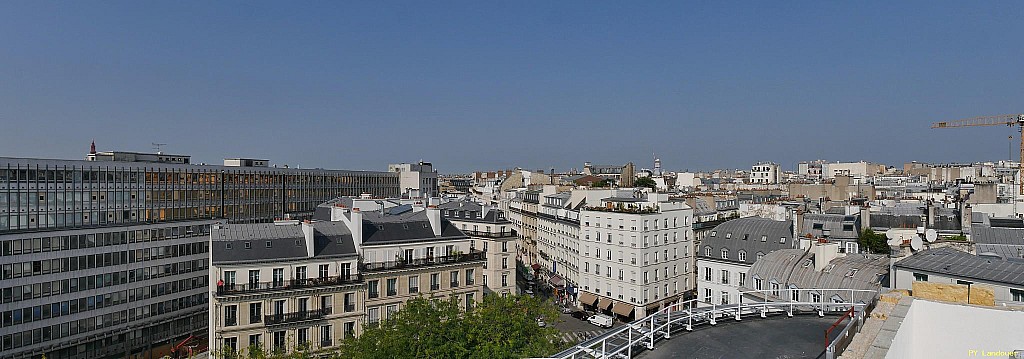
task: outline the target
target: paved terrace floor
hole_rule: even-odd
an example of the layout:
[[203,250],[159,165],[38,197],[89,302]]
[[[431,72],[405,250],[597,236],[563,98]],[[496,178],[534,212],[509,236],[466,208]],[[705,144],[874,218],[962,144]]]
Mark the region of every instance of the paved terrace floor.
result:
[[653,351],[645,351],[635,357],[639,359],[698,358],[824,358],[824,330],[828,329],[839,317],[830,315],[823,318],[813,315],[799,315],[789,318],[783,315],[766,318],[747,318],[739,322],[726,318],[720,319],[717,325],[674,334],[670,340],[657,343]]

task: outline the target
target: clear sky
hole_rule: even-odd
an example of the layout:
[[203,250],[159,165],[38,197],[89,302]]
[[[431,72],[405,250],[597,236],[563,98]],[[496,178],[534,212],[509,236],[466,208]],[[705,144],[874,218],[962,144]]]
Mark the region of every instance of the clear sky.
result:
[[865,160],[897,165],[910,160],[944,162],[1007,159],[1011,129],[1000,127],[931,131],[930,122],[1024,111],[1024,1],[793,1],[539,2],[313,1],[290,2],[128,1],[4,1],[0,3],[0,156],[82,159],[92,138],[100,150],[151,151],[151,142],[166,143],[165,152],[191,154],[196,162],[219,163],[223,157],[257,157],[292,166],[384,170],[388,162],[432,161],[443,173],[515,167],[569,169],[585,162],[650,166],[655,151],[668,169],[748,168],[755,161],[772,160],[792,169],[800,159]]

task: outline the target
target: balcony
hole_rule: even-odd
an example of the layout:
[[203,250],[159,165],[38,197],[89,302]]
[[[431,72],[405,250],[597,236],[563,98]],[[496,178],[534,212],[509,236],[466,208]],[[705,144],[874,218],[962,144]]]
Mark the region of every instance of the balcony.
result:
[[233,326],[238,325],[238,320],[237,316],[233,317],[225,317],[224,321],[224,325],[227,326]]
[[495,238],[503,238],[516,237],[518,234],[516,230],[512,230],[497,232],[488,232],[468,230],[460,230],[465,234],[472,237]]
[[361,263],[359,267],[362,272],[371,272],[402,269],[408,269],[433,266],[447,264],[453,264],[466,263],[486,260],[485,253],[477,250],[472,250],[468,253],[454,254],[451,255],[431,257],[409,260],[402,260],[382,262]]
[[440,289],[440,285],[436,283],[431,285],[430,287],[431,291],[435,291]]
[[297,322],[311,320],[317,320],[321,319],[326,315],[331,314],[331,308],[323,308],[323,309],[307,311],[267,315],[263,317],[266,325],[277,325]]
[[234,284],[226,284],[218,287],[217,294],[222,295],[242,294],[282,290],[293,290],[298,289],[351,284],[359,284],[363,279],[361,275],[356,275],[321,278],[295,279],[287,281],[279,282],[238,283]]

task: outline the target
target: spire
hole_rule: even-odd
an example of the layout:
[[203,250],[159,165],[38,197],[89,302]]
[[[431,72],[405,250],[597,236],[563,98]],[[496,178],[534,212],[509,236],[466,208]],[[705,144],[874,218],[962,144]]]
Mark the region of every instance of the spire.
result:
[[96,151],[95,140],[92,140],[92,142],[90,148],[90,154],[96,154]]

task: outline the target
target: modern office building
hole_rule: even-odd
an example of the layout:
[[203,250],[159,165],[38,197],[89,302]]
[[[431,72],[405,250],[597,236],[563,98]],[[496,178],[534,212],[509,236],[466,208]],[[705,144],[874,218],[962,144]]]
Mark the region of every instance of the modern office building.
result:
[[36,358],[45,353],[48,358],[160,357],[172,345],[191,335],[206,337],[207,280],[209,227],[216,217],[230,223],[270,222],[277,218],[308,218],[317,205],[333,197],[366,194],[377,197],[401,196],[398,173],[262,167],[193,165],[187,156],[111,152],[109,156],[92,150],[87,160],[0,158],[0,240],[3,275],[0,279],[3,309],[0,320],[0,358]]

